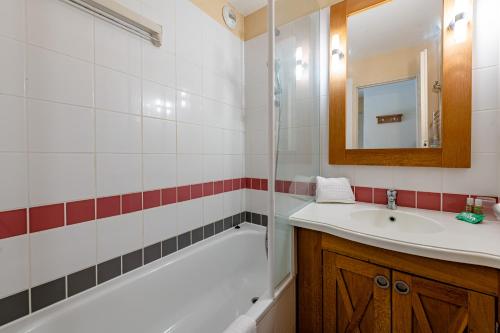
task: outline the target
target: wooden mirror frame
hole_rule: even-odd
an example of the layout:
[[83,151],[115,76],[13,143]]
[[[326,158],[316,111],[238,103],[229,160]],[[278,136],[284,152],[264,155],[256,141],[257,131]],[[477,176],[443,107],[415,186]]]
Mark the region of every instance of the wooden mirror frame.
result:
[[[329,163],[336,165],[371,165],[394,166],[438,167],[455,168],[470,168],[471,164],[472,70],[472,0],[467,0],[469,4],[469,23],[466,40],[460,43],[455,42],[452,31],[447,26],[455,15],[453,12],[455,0],[443,0],[443,41],[442,84],[441,148],[407,148],[385,149],[346,149],[346,117],[345,113],[346,101],[345,91],[347,64],[347,55],[341,58],[334,70],[331,61],[331,46],[329,50],[330,67],[329,118]],[[340,35],[340,46],[344,53],[347,48],[347,17],[385,2],[388,0],[345,0],[332,6],[330,10],[330,44],[333,35]]]

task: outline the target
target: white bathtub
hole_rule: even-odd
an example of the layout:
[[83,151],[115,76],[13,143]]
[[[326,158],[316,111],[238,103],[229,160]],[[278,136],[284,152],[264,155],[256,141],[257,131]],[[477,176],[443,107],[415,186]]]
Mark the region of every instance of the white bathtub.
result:
[[220,333],[235,319],[242,314],[248,313],[257,319],[267,301],[263,300],[252,305],[251,298],[265,294],[267,274],[267,262],[265,250],[265,228],[244,222],[239,230],[233,228],[111,281],[9,324],[0,329],[0,333],[19,333],[23,332],[44,333],[134,333],[187,332]]

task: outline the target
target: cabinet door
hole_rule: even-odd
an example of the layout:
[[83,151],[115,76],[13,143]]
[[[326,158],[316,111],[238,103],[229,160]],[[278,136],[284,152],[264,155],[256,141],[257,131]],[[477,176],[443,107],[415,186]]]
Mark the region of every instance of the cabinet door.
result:
[[472,332],[477,333],[495,333],[495,306],[494,297],[448,285],[402,273],[393,270],[393,289],[392,306],[393,332],[402,333],[416,332],[421,333],[441,332],[456,333]]
[[391,331],[391,315],[390,310],[391,294],[390,271],[385,268],[336,254],[328,251],[323,251],[323,332],[329,332],[383,333]]

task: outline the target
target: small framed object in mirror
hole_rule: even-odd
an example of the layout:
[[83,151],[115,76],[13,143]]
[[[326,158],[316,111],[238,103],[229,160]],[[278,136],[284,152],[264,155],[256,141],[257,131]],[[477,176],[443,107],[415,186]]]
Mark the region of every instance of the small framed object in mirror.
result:
[[[452,167],[470,167],[472,44],[472,0],[345,0],[331,7],[330,24],[331,55],[330,60],[330,164],[347,164]],[[457,17],[461,22],[457,26]]]

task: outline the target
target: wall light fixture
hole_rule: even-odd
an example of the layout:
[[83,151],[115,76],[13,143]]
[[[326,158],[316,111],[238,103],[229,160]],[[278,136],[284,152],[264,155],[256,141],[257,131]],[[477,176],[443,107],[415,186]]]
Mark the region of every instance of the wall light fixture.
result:
[[449,24],[448,28],[454,32],[454,38],[456,43],[461,43],[467,39],[467,33],[469,22],[469,13],[468,15],[469,10],[468,6],[469,0],[455,0],[454,9],[454,16]]
[[344,54],[341,48],[340,37],[338,34],[336,34],[332,36],[331,44],[332,52],[331,50],[332,59],[332,63],[334,70],[337,70],[341,68],[341,62],[345,55]]
[[297,47],[296,50],[295,57],[296,63],[295,74],[296,80],[302,80],[304,76],[304,73],[306,65],[303,58],[303,48],[301,47]]

